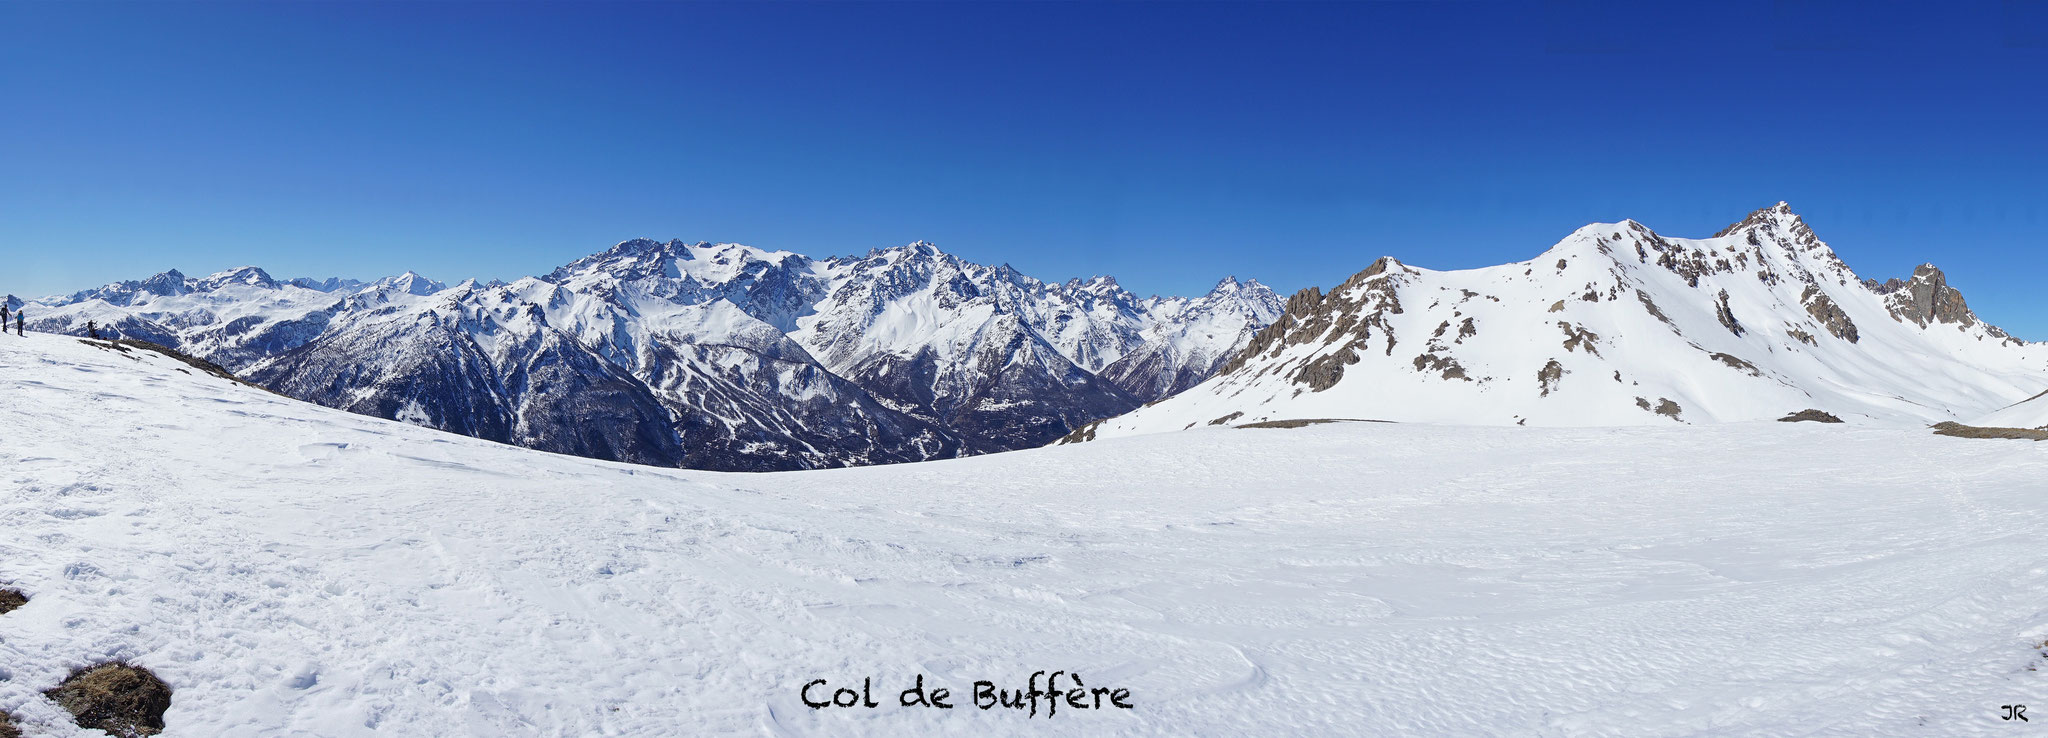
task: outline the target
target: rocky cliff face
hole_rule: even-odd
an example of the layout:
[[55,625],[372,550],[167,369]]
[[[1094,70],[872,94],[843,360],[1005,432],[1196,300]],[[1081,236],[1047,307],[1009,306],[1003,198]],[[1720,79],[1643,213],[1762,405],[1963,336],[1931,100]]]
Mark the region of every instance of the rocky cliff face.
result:
[[1932,264],[1924,264],[1915,268],[1912,278],[1905,280],[1894,278],[1881,283],[1871,280],[1863,282],[1867,288],[1883,297],[1891,315],[1898,320],[1923,327],[1939,324],[1954,326],[1961,330],[1968,330],[1981,325],[1986,332],[2016,344],[2020,343],[1995,326],[1981,323],[1969,308],[1961,292],[1948,285],[1944,273]]

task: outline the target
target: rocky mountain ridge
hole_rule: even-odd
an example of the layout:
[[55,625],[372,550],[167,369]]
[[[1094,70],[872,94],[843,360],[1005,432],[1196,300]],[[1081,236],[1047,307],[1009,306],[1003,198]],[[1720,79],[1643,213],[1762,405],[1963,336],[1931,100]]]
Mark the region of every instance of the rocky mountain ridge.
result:
[[968,263],[925,242],[826,260],[739,245],[634,239],[536,277],[504,283],[445,285],[412,273],[366,283],[349,280],[278,280],[251,266],[194,279],[175,271],[27,304],[33,329],[78,334],[93,320],[105,335],[145,339],[215,361],[279,392],[333,407],[544,450],[641,463],[735,470],[793,469],[922,460],[1042,445],[1082,423],[1124,412],[1200,381],[1281,309],[1278,297],[1260,284],[1227,279],[1200,298],[1138,298],[1107,278],[1044,283],[1009,268]]
[[1326,293],[1313,287],[1290,296],[1283,313],[1205,383],[1153,406],[1091,426],[1077,438],[1293,419],[1344,418],[1467,424],[1617,425],[1767,420],[1814,408],[1858,422],[1931,422],[1970,418],[2048,389],[2048,346],[2027,344],[1978,319],[1935,267],[1923,266],[1908,280],[1862,281],[1784,202],[1755,212],[1708,239],[1667,238],[1634,221],[1584,226],[1530,262],[1442,273],[1383,258]]

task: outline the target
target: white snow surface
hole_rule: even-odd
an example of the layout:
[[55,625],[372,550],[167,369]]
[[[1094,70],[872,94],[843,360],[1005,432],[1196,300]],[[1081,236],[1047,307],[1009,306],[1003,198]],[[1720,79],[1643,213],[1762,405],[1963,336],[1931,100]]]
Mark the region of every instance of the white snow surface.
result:
[[[1291,430],[1207,429],[921,464],[755,475],[660,470],[539,453],[304,404],[204,375],[140,349],[122,354],[61,336],[0,338],[0,581],[34,598],[0,620],[0,703],[32,736],[87,736],[41,694],[79,667],[119,658],[150,668],[176,689],[165,736],[550,735],[2011,735],[1999,705],[2048,702],[2048,548],[2041,541],[2048,445],[1938,437],[1923,429],[1766,423],[1630,428],[1519,428],[1340,423]],[[971,707],[974,680],[1017,689],[1036,670],[1079,672],[1089,686],[1129,688],[1135,709],[1038,714]],[[854,684],[872,676],[880,709],[810,710],[798,692],[812,678]],[[893,699],[918,675],[954,690],[956,710],[901,708]]]

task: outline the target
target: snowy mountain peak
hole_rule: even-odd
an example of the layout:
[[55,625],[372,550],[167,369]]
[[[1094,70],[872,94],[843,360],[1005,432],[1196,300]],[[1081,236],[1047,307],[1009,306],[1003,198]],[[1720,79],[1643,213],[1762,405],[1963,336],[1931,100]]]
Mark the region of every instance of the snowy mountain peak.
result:
[[1460,271],[1422,271],[1385,256],[1329,291],[1308,288],[1287,299],[1284,313],[1209,379],[1194,388],[1096,427],[1095,436],[1175,430],[1201,425],[1312,418],[1354,418],[1463,424],[1613,425],[1771,420],[1809,408],[1870,421],[1929,422],[1970,417],[2038,392],[2048,380],[2048,352],[2019,342],[1976,319],[1939,270],[1927,265],[1906,280],[1863,283],[1784,202],[1754,212],[1713,238],[1667,238],[1632,220],[1582,227],[1531,261]]
[[1780,201],[1774,205],[1753,211],[1740,220],[1724,228],[1712,237],[1720,238],[1735,234],[1747,229],[1771,226],[1788,226],[1794,223],[1803,224],[1803,220],[1792,210],[1787,202]]
[[1224,278],[1215,284],[1207,295],[1224,295],[1237,293],[1246,289],[1263,287],[1255,279],[1241,282],[1233,275]]
[[268,289],[275,289],[279,284],[260,268],[253,266],[244,266],[213,274],[199,281],[194,287],[196,291],[210,292],[231,285],[243,285]]
[[373,289],[399,292],[419,296],[431,295],[447,289],[447,285],[427,278],[409,270],[400,275],[381,279],[372,284]]
[[919,240],[902,246],[871,249],[865,257],[849,257],[848,260],[885,260],[890,262],[907,261],[926,261],[953,258],[930,242]]
[[189,293],[190,289],[187,278],[175,268],[152,276],[142,281],[138,286],[139,290],[162,296],[169,296]]

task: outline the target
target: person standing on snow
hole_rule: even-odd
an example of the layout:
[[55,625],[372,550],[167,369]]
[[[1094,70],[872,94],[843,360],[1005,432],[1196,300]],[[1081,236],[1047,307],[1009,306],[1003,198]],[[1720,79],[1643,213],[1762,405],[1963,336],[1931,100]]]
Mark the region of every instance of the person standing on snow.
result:
[[[15,311],[15,322],[18,336],[25,337],[24,322],[24,311]],[[4,325],[0,325],[0,332],[4,332]]]
[[91,339],[98,340],[101,338],[95,321],[88,321],[88,334]]

